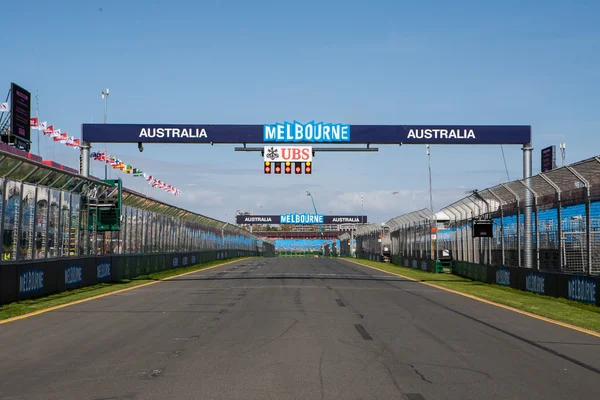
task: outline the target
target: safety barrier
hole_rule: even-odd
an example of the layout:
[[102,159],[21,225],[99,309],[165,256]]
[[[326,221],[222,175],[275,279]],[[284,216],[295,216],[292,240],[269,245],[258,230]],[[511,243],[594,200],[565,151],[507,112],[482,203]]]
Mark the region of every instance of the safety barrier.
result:
[[11,264],[3,265],[0,269],[0,305],[27,299],[46,296],[51,294],[93,285],[105,282],[116,282],[170,269],[175,269],[215,261],[241,257],[256,256],[257,252],[238,250],[215,250],[215,251],[137,255],[85,257],[44,261],[36,261],[24,264]]
[[[508,286],[537,293],[543,292],[530,289],[537,284],[548,295],[567,298],[592,304],[598,304],[596,287],[600,276],[600,157],[594,157],[523,180],[517,180],[474,192],[460,200],[443,208],[436,215],[426,208],[393,218],[381,226],[373,224],[365,225],[356,232],[356,257],[377,260],[381,255],[381,246],[390,241],[392,263],[435,272],[437,259],[452,260],[451,267],[453,273],[483,282],[500,284],[502,277],[511,276],[514,281]],[[493,236],[482,237],[473,235],[474,226],[485,221],[491,222]],[[343,246],[342,255],[348,248]]]
[[68,289],[127,278],[153,271],[245,255],[274,256],[274,245],[239,227],[170,205],[121,187],[120,181],[116,183],[82,177],[76,171],[0,143],[0,235],[2,239],[2,256],[0,260],[0,304],[37,296],[42,296]]

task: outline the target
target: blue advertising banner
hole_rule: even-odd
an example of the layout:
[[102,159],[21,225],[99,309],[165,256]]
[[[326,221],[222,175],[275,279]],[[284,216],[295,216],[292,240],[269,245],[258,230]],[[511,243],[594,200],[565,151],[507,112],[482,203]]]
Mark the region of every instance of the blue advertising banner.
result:
[[291,213],[293,214],[277,215],[236,215],[236,222],[238,225],[257,224],[339,224],[362,224],[367,223],[367,216],[349,216],[327,215],[316,215]]
[[297,143],[348,144],[525,144],[531,142],[531,126],[520,125],[496,126],[418,125],[352,125],[337,123],[320,123],[310,122],[304,124],[296,121],[282,123],[258,125],[168,125],[118,124],[82,124],[82,142],[97,143],[169,143],[232,144]]

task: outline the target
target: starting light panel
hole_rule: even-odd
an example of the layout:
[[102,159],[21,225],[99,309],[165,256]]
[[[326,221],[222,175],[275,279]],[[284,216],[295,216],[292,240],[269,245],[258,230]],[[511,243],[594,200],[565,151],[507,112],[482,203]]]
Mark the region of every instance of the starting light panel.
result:
[[281,173],[290,174],[303,174],[312,174],[312,161],[300,162],[290,162],[292,161],[280,162],[264,161],[264,174],[270,174],[272,173],[277,174],[283,174]]

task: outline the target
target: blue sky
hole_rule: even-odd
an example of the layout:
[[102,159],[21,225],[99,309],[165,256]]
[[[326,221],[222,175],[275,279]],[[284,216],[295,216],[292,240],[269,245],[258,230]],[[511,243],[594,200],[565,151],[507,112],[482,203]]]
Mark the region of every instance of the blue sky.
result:
[[[279,1],[95,1],[63,0],[54,3],[45,1],[11,2],[2,5],[3,57],[0,66],[0,90],[8,91],[11,80],[39,95],[40,118],[79,138],[81,123],[103,121],[102,89],[109,87],[108,122],[129,123],[265,124],[288,120],[337,122],[355,124],[524,124],[533,126],[534,172],[539,172],[539,149],[567,140],[567,163],[600,154],[600,25],[600,1],[504,1],[495,3],[476,1],[306,1],[292,3]],[[232,146],[147,145],[141,154],[135,145],[108,145],[109,152],[183,190],[180,198],[154,191],[151,195],[194,211],[231,222],[237,208],[262,213],[311,212],[312,206],[305,193],[311,190],[320,213],[360,214],[360,195],[364,196],[364,212],[377,222],[429,205],[427,160],[424,146],[381,146],[379,153],[317,153],[312,176],[264,176],[259,153],[235,153]],[[467,189],[481,189],[507,180],[500,146],[431,146],[435,209],[461,198]],[[42,138],[41,155],[76,167],[78,152]],[[504,146],[511,180],[523,174],[519,146]],[[121,174],[127,186],[146,193],[143,181]],[[95,163],[93,173],[99,177],[101,164]]]

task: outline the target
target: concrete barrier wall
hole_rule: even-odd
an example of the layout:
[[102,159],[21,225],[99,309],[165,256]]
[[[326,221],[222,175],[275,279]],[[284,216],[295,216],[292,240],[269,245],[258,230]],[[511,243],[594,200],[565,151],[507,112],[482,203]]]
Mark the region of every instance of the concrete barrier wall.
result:
[[0,266],[0,305],[32,298],[47,296],[51,294],[93,285],[104,282],[115,282],[169,269],[173,269],[220,260],[257,255],[255,251],[229,250],[213,250],[215,251],[138,255],[124,255],[89,257],[77,257],[66,259],[36,261],[25,263],[7,263]]

